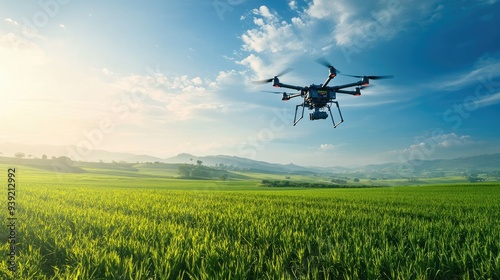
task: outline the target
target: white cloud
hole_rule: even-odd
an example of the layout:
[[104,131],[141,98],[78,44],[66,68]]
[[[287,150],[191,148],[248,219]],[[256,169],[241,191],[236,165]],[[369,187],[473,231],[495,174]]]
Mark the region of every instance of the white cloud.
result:
[[[76,60],[67,56],[59,42],[44,41],[42,45],[23,36],[21,30],[15,30],[6,34],[0,33],[0,60],[2,64],[0,68],[0,76],[9,83],[0,83],[0,91],[8,97],[0,106],[0,117],[4,118],[19,112],[25,112],[16,118],[16,128],[10,128],[15,136],[7,140],[14,141],[22,141],[26,139],[34,139],[41,142],[58,144],[67,143],[72,143],[80,137],[83,129],[100,123],[103,113],[108,110],[107,104],[113,89],[105,86],[99,80],[103,73],[99,71],[85,71],[81,64]],[[5,131],[5,125],[0,126]]]
[[261,6],[258,10],[256,9],[253,10],[253,13],[257,15],[260,15],[264,17],[269,19],[274,20],[276,19],[276,16],[271,13],[269,9],[265,6]]
[[19,23],[19,22],[11,18],[5,18],[4,21],[5,22],[14,27],[15,30],[21,34],[24,38],[29,39],[33,39],[42,38],[42,36],[35,30]]
[[321,151],[329,151],[334,150],[342,146],[342,144],[337,145],[331,144],[320,144],[319,149]]
[[[235,62],[238,64],[245,66],[251,69],[257,76],[248,75],[248,71],[243,71],[239,72],[243,79],[247,82],[266,79],[273,77],[278,74],[286,70],[294,70],[285,66],[290,64],[293,58],[293,55],[288,55],[276,54],[275,59],[268,61],[266,57],[261,55],[256,55],[252,53],[240,61]],[[291,79],[291,74],[287,74],[287,79]]]
[[474,109],[500,104],[500,59],[495,56],[486,55],[478,60],[473,69],[461,74],[448,75],[443,77],[439,77],[436,81],[430,83],[425,87],[445,91],[452,91],[469,90],[470,94],[464,98],[463,103],[473,102],[468,105],[474,106]]
[[306,27],[306,25],[300,17],[295,17],[291,19],[291,21],[293,24],[293,25],[297,27],[302,28]]
[[492,5],[496,3],[497,2],[499,1],[497,0],[477,0],[478,3],[488,5]]
[[401,18],[402,8],[400,4],[389,3],[386,5],[380,5],[365,2],[353,3],[353,1],[340,1],[314,0],[308,8],[305,13],[309,18],[310,25],[315,25],[327,23],[333,23],[333,27],[325,32],[331,32],[331,42],[338,46],[355,46],[359,48],[363,48],[368,46],[370,42],[382,39],[390,38],[400,30],[400,26]]
[[491,106],[493,105],[500,104],[500,92],[499,92],[492,94],[477,100],[475,104],[480,108],[483,107]]
[[314,0],[301,10],[298,6],[297,1],[289,1],[288,5],[298,15],[284,20],[275,12],[271,12],[265,5],[252,11],[254,24],[256,28],[248,30],[242,35],[243,49],[247,51],[277,53],[282,51],[315,50],[325,50],[331,48],[331,45],[347,47],[352,46],[359,48],[366,48],[376,41],[389,39],[407,28],[409,24],[417,22],[429,22],[438,18],[445,8],[443,4],[438,4],[437,0],[421,2],[416,0],[403,4],[398,1],[387,1],[369,2],[358,0]]
[[212,81],[205,81],[198,77],[192,78],[186,75],[170,77],[160,73],[151,73],[151,75],[126,75],[121,77],[117,77],[112,83],[113,86],[120,89],[123,93],[134,94],[139,97],[135,105],[139,113],[150,116],[153,111],[157,121],[167,122],[193,119],[199,117],[207,111],[226,111],[227,105],[217,100],[214,93],[210,88],[216,88],[216,83]]
[[472,70],[465,73],[450,75],[444,77],[440,77],[437,81],[430,83],[427,87],[440,90],[452,91],[461,89],[467,86],[483,84],[481,85],[488,87],[491,91],[491,88],[500,88],[500,80],[493,79],[500,77],[500,60],[495,57],[485,56],[478,61]]
[[222,86],[237,86],[241,84],[243,76],[243,73],[239,72],[235,70],[231,70],[229,71],[220,71],[217,76],[215,80],[211,85],[211,87],[215,88],[219,88]]
[[433,135],[428,135],[420,136],[415,138],[415,144],[410,145],[409,147],[401,150],[395,150],[388,152],[391,154],[409,154],[416,153],[423,154],[427,159],[433,158],[434,155],[438,155],[450,149],[458,148],[473,144],[475,143],[470,135],[458,135],[455,133],[450,133],[446,134],[439,130],[435,130]]
[[10,18],[5,18],[4,21],[5,22],[14,26],[18,26],[19,24],[18,22]]
[[109,76],[114,75],[112,74],[114,73],[107,68],[102,68],[102,70],[101,70],[104,75]]
[[353,15],[354,11],[349,2],[345,1],[338,1],[318,0],[314,0],[310,5],[306,11],[306,14],[313,18],[318,19],[328,19],[335,20],[338,24],[342,24],[348,21],[349,18]]
[[202,85],[202,83],[203,83],[201,78],[200,77],[196,77],[190,80],[192,81],[194,85]]
[[[272,68],[273,75],[283,69],[283,65],[287,65],[305,54],[320,54],[337,47],[347,56],[351,53],[356,53],[371,46],[378,41],[391,39],[398,33],[407,29],[412,23],[422,21],[432,13],[441,13],[445,8],[441,5],[437,5],[435,0],[421,2],[416,0],[403,4],[398,1],[385,1],[369,2],[358,0],[313,0],[305,4],[295,1],[287,1],[292,13],[288,18],[284,18],[278,12],[271,10],[265,6],[255,9],[248,15],[244,16],[241,20],[251,20],[253,27],[243,32],[241,36],[242,44],[241,49],[248,53],[247,57],[238,63],[246,65],[256,72],[260,76],[266,73],[266,69]],[[282,65],[274,69],[276,65],[267,65],[278,62]]]
[[[101,149],[126,150],[134,145],[136,150],[162,151],[172,149],[176,150],[185,139],[191,139],[191,145],[197,147],[196,153],[200,153],[205,144],[212,143],[206,149],[214,148],[218,143],[221,150],[238,136],[238,129],[247,130],[253,123],[242,126],[240,121],[244,116],[232,114],[235,110],[247,109],[248,106],[234,106],[233,100],[229,100],[224,94],[228,93],[227,85],[236,84],[242,76],[238,71],[221,71],[214,80],[194,75],[169,75],[158,68],[137,74],[125,74],[117,72],[116,68],[101,67],[91,68],[67,50],[73,46],[60,41],[34,39],[23,37],[21,29],[12,28],[11,32],[0,31],[0,78],[10,82],[0,83],[0,91],[8,97],[0,104],[0,117],[7,119],[11,116],[17,115],[15,126],[7,122],[0,124],[0,130],[10,132],[2,136],[2,141],[34,141],[39,143],[66,144],[75,145],[85,139],[83,131],[95,130],[103,120],[109,120],[115,128],[114,132],[105,135],[103,143],[92,147]],[[14,21],[8,21],[14,27]],[[239,94],[240,87],[235,87]],[[217,141],[223,138],[228,141]],[[21,116],[15,114],[22,111]]]
[[[259,75],[260,74],[268,74],[266,70],[268,69],[261,57],[257,56],[253,54],[250,54],[249,56],[237,63],[239,64],[247,66]],[[262,75],[261,77],[258,78],[262,78]]]
[[[29,40],[20,35],[20,30],[15,30],[11,33],[0,33],[0,59],[2,63],[0,76],[11,82],[0,84],[0,91],[13,97],[0,105],[2,115],[8,115],[14,103],[16,108],[30,111],[25,120],[18,120],[20,126],[34,117],[39,121],[70,127],[75,131],[68,130],[67,137],[78,135],[80,130],[87,125],[95,125],[105,115],[122,123],[125,117],[127,124],[145,125],[153,121],[168,123],[200,117],[200,119],[210,121],[208,117],[213,112],[225,112],[228,105],[217,99],[214,91],[218,82],[195,76],[182,75],[178,76],[169,76],[156,70],[144,75],[116,73],[106,67],[92,70],[81,66],[73,57],[69,58],[65,52],[50,48],[42,49],[36,41]],[[40,97],[46,99],[41,107]],[[65,48],[57,44],[57,48]]]
[[304,45],[298,34],[296,24],[301,22],[297,20],[291,23],[284,21],[280,21],[279,16],[275,13],[270,12],[266,6],[262,6],[258,9],[253,10],[254,17],[253,21],[256,26],[254,29],[247,30],[241,37],[244,43],[242,47],[244,51],[261,53],[263,52],[278,53],[284,51],[298,51],[303,49]]
[[447,148],[455,147],[469,144],[473,143],[471,136],[467,135],[464,135],[460,136],[454,133],[449,133],[451,134],[444,134],[439,136],[435,138],[437,145],[438,145],[442,147]]

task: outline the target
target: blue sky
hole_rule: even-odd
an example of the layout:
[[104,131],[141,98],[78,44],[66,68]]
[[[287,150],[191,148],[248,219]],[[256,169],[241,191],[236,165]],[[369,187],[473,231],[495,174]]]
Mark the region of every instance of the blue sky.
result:
[[[203,1],[95,1],[45,0],[39,1],[3,1],[0,5],[0,89],[2,100],[0,104],[0,143],[10,142],[37,145],[67,145],[77,147],[66,155],[83,160],[93,149],[168,157],[185,152],[200,156],[222,154],[280,163],[322,166],[351,165],[424,159],[446,158],[500,152],[500,31],[500,3],[496,0],[459,1],[369,1],[348,0],[279,1],[225,0]],[[298,98],[282,103],[280,96],[261,91],[275,89],[268,85],[254,85],[251,81],[272,77],[288,67],[295,69],[281,78],[281,82],[302,86],[323,83],[329,70],[313,61],[323,56],[344,73],[359,75],[394,75],[395,79],[374,81],[360,96],[337,95],[345,122],[335,129],[329,120],[309,121],[307,115],[296,127],[292,126],[295,106],[301,102]],[[338,76],[329,85],[354,82],[356,78]]]

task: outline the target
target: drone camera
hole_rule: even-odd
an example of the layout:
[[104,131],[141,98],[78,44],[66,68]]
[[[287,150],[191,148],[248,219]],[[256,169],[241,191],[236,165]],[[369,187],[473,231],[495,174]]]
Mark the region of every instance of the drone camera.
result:
[[317,111],[319,112],[314,112],[309,114],[311,122],[313,120],[325,119],[328,118],[328,114],[327,112],[323,112]]

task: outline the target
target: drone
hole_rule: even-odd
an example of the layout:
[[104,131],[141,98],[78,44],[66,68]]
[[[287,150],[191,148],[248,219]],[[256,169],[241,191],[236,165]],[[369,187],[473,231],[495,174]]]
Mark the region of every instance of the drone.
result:
[[[259,81],[254,81],[255,84],[263,84],[272,83],[275,88],[285,88],[300,91],[300,93],[293,93],[270,91],[267,92],[282,94],[282,100],[287,101],[296,97],[303,97],[303,102],[295,106],[294,127],[304,116],[305,107],[314,111],[309,114],[310,120],[327,119],[330,114],[334,129],[344,122],[338,101],[335,101],[337,93],[346,94],[357,96],[361,96],[361,90],[368,86],[370,80],[386,79],[393,78],[393,75],[371,76],[366,76],[342,74],[331,64],[325,58],[320,58],[315,61],[328,68],[329,72],[328,76],[324,83],[319,85],[313,84],[304,87],[286,84],[280,82],[279,77],[284,75],[293,69],[289,68],[272,78]],[[347,84],[334,86],[328,86],[331,80],[335,78],[338,74],[362,79],[359,81]],[[340,118],[340,122],[335,122],[331,109],[334,103],[337,107]],[[300,107],[302,108],[300,117],[297,120],[297,114]],[[355,90],[344,90],[351,87],[355,87]]]

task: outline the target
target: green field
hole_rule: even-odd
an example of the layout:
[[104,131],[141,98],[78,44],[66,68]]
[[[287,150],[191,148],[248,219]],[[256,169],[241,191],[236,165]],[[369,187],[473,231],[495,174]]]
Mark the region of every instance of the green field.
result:
[[[16,256],[18,268],[15,276],[8,269],[8,227],[0,228],[0,279],[27,279],[500,279],[500,183],[457,184],[372,188],[335,189],[273,188],[260,186],[260,177],[255,174],[240,174],[240,178],[225,181],[213,180],[181,180],[173,178],[176,172],[139,166],[135,171],[85,167],[86,173],[60,173],[21,166],[16,167],[16,237],[18,241]],[[7,217],[7,191],[3,191],[1,212],[1,217]],[[7,165],[0,165],[3,178],[7,182]]]

